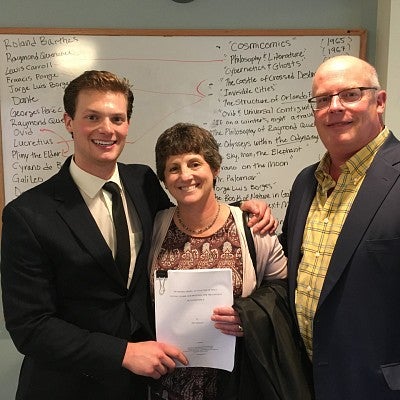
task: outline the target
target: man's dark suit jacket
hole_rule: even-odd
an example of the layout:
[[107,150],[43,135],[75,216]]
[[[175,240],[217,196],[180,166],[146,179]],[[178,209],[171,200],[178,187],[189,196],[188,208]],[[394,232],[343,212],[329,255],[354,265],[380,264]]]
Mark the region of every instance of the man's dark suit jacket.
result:
[[52,400],[125,399],[144,399],[144,385],[141,379],[121,367],[127,340],[137,341],[154,338],[148,290],[147,261],[152,232],[153,220],[158,210],[170,207],[170,202],[151,169],[147,166],[118,164],[121,179],[127,194],[134,204],[142,226],[143,242],[136,263],[130,290],[125,287],[116,267],[112,254],[95,222],[69,172],[70,158],[57,174],[42,184],[22,194],[6,206],[3,212],[1,271],[3,302],[6,326],[18,350],[25,355],[21,371],[16,399]]
[[[316,398],[326,400],[379,400],[400,399],[400,178],[400,143],[391,133],[376,155],[367,173],[345,222],[336,244],[322,290],[314,319],[313,334],[313,370]],[[301,259],[301,247],[307,215],[316,191],[317,184],[314,174],[316,164],[303,170],[295,180],[282,230],[281,240],[288,260],[290,307],[295,314],[294,300],[298,266]]]

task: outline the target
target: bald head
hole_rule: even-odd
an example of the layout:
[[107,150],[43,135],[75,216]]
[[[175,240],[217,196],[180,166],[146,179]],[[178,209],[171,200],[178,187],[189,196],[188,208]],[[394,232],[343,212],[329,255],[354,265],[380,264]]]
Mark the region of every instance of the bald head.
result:
[[[313,79],[312,90],[313,95],[315,95],[321,80],[325,79],[326,74],[335,74],[339,77],[342,73],[343,77],[347,71],[352,71],[359,82],[360,76],[364,82],[361,86],[371,86],[380,89],[380,85],[376,69],[369,63],[359,58],[348,55],[340,55],[329,59],[322,63],[318,68]],[[349,87],[354,86],[360,86],[359,83],[354,82],[354,85],[348,81]]]

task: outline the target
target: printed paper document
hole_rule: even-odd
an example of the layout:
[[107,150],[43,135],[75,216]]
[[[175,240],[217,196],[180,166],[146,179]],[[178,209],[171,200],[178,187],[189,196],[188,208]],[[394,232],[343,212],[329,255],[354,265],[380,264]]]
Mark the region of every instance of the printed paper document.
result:
[[[179,270],[155,271],[154,278],[154,289],[157,341],[172,344],[180,348],[189,360],[189,367],[206,367],[217,368],[232,371],[233,367],[236,337],[224,334],[214,327],[214,323],[211,319],[213,309],[220,306],[231,306],[233,302],[232,273],[230,269],[195,269],[193,270]],[[184,366],[178,362],[180,368]]]

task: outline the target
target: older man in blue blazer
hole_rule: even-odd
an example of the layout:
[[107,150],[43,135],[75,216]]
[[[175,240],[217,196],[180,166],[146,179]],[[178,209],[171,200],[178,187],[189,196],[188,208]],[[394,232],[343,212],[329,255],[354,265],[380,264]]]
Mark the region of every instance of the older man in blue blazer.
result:
[[363,60],[350,56],[338,56],[325,61],[317,70],[313,80],[311,104],[319,136],[327,151],[320,162],[304,169],[297,177],[293,185],[288,208],[282,229],[281,240],[289,260],[288,271],[291,309],[296,317],[302,338],[312,364],[316,400],[381,400],[400,399],[400,171],[400,143],[382,122],[387,94],[380,87],[375,69]]

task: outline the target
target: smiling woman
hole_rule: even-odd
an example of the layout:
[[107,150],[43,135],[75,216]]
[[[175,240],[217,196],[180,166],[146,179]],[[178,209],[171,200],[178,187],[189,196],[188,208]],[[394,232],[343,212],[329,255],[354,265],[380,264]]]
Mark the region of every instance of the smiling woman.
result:
[[[152,246],[150,257],[149,276],[155,276],[155,271],[197,269],[223,268],[231,270],[233,279],[232,290],[234,298],[247,297],[257,289],[263,280],[278,280],[286,277],[286,260],[276,235],[253,236],[257,251],[254,266],[247,244],[243,223],[243,215],[240,209],[218,201],[215,193],[216,179],[220,171],[222,159],[217,141],[209,131],[196,125],[184,123],[178,123],[162,133],[156,144],[156,164],[157,174],[177,203],[177,207],[173,207],[158,213],[154,224]],[[161,393],[168,393],[169,398],[177,400],[193,400],[200,393],[209,400],[214,400],[224,397],[224,391],[230,390],[222,383],[226,378],[239,385],[240,379],[233,379],[230,372],[210,368],[192,367],[190,368],[177,368],[154,382],[152,399],[161,398]],[[222,304],[222,306],[210,311],[210,325],[224,334],[240,337],[251,334],[251,329],[246,330],[238,313],[231,304]],[[154,296],[154,279],[150,283],[151,291]]]

